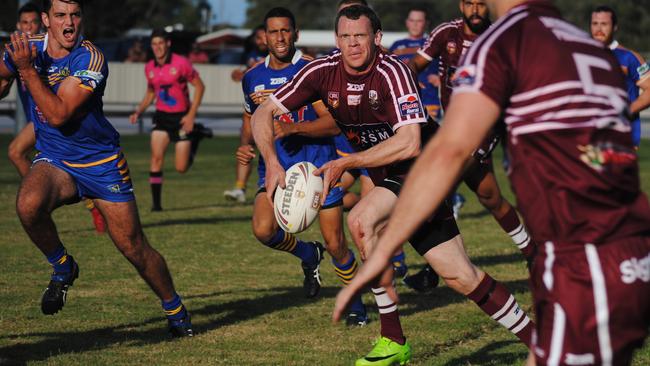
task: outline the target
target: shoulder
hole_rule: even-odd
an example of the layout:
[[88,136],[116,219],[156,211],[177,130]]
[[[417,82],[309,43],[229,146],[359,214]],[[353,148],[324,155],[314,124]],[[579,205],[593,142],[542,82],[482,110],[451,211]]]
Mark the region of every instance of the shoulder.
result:
[[249,79],[262,72],[266,69],[265,63],[265,59],[261,59],[254,64],[248,69],[245,71],[244,75],[243,80]]
[[377,72],[383,77],[384,81],[389,82],[400,81],[400,83],[408,82],[408,80],[413,81],[413,76],[411,71],[406,64],[404,64],[397,56],[386,54],[379,54],[380,60],[377,62],[376,67]]
[[99,71],[101,70],[105,63],[104,56],[100,49],[96,47],[93,43],[87,40],[82,40],[79,46],[72,52],[76,60],[80,59],[84,62],[88,62],[88,67],[90,70]]
[[462,18],[458,18],[444,23],[442,23],[432,30],[429,36],[429,39],[434,39],[438,37],[443,37],[447,35],[460,29],[462,30],[463,22]]
[[627,62],[635,64],[643,64],[645,63],[645,59],[638,53],[621,45],[620,45],[615,49],[619,51],[624,55]]

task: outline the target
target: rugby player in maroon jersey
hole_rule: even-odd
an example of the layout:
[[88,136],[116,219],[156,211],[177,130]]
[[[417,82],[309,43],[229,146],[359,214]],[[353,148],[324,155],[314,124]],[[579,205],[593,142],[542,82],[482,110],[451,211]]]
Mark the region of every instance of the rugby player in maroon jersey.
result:
[[[439,58],[439,75],[441,79],[440,92],[443,112],[447,110],[452,90],[451,79],[462,57],[468,50],[476,38],[490,26],[489,14],[485,2],[481,0],[461,0],[459,4],[462,17],[441,24],[432,31],[427,41],[424,45],[410,61],[409,66],[418,73],[425,69],[433,59]],[[491,134],[477,150],[472,153],[474,159],[470,159],[462,179],[472,191],[476,193],[480,203],[490,212],[503,230],[509,235],[528,261],[532,260],[535,248],[526,229],[520,220],[515,209],[502,195],[493,171],[493,165],[490,157],[491,151],[498,141],[498,134]],[[416,282],[430,272],[426,269],[411,277],[410,281]]]
[[[317,100],[323,100],[337,123],[357,152],[326,163],[314,174],[324,174],[324,197],[346,169],[366,167],[376,186],[355,206],[348,216],[348,226],[363,259],[370,254],[399,194],[402,182],[414,158],[419,154],[422,140],[435,131],[436,123],[427,123],[427,117],[420,100],[415,76],[404,63],[380,50],[381,24],[375,13],[369,8],[357,5],[344,8],[337,16],[335,32],[339,52],[312,61],[297,73],[292,80],[275,91],[254,113],[251,120],[256,141],[268,141],[273,132],[273,116]],[[480,308],[518,336],[527,345],[530,340],[532,322],[518,306],[512,295],[501,285],[472,264],[465,253],[462,240],[449,206],[443,203],[439,208],[409,241],[446,281],[448,285],[476,302]],[[386,264],[381,271],[381,277],[373,281],[371,286],[379,309],[382,336],[370,353],[357,361],[356,365],[387,365],[393,362],[405,363],[411,358],[411,351],[402,330],[396,305],[386,293],[392,289],[393,269]],[[258,144],[267,165],[266,186],[269,200],[277,185],[284,185],[285,172],[279,163],[273,144]]]
[[625,365],[631,363],[633,349],[642,346],[650,325],[650,207],[647,197],[640,189],[638,162],[631,138],[628,102],[622,74],[613,54],[583,31],[564,21],[550,1],[487,0],[490,11],[500,19],[474,43],[455,75],[455,88],[443,125],[413,166],[383,235],[352,283],[339,294],[333,316],[337,320],[351,295],[382,273],[392,254],[437,208],[461,174],[466,158],[482,141],[502,115],[507,128],[508,148],[513,163],[509,178],[534,242],[541,243],[531,271],[531,282],[538,323],[528,364],[553,365]]

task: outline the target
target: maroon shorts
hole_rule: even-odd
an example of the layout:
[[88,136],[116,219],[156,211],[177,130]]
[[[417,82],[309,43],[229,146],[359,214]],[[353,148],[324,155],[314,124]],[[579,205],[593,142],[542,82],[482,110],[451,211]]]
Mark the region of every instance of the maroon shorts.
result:
[[533,347],[538,365],[628,365],[634,349],[641,346],[650,326],[650,237],[635,237],[605,244],[567,247],[548,242],[540,246],[538,255],[535,259],[531,275],[531,279],[537,323],[536,334],[533,338]]

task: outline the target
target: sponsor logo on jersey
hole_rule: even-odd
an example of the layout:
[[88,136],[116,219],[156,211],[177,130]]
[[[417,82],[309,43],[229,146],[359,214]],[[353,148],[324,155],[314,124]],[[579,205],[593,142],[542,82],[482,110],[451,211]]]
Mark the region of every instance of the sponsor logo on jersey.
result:
[[650,74],[650,66],[648,63],[644,63],[644,64],[640,66],[637,68],[637,72],[639,76],[639,78],[642,78],[647,75],[645,74]]
[[446,46],[446,47],[448,54],[452,55],[456,53],[457,51],[457,44],[453,41],[449,41]]
[[169,72],[171,75],[175,75],[177,74],[177,70],[176,68],[172,66],[171,68],[170,66]]
[[112,193],[121,193],[120,186],[118,184],[115,184],[107,186],[107,189]]
[[648,256],[639,259],[635,257],[629,259],[622,262],[619,267],[621,272],[621,278],[622,282],[626,284],[630,284],[638,280],[645,282],[650,282],[650,254],[646,255]]
[[329,91],[328,92],[328,104],[333,108],[338,108],[339,104],[339,92]]
[[287,82],[287,77],[281,77],[279,78],[271,78],[270,81],[270,85],[281,85]]
[[590,144],[583,146],[578,144],[577,148],[580,153],[579,159],[596,171],[601,172],[608,166],[613,166],[632,165],[636,163],[637,157],[636,153],[630,148],[610,143],[600,143],[595,146]]
[[259,84],[254,87],[254,91],[257,92],[259,92],[265,90],[265,85],[263,84]]
[[364,90],[365,84],[359,84],[347,83],[347,91],[356,91],[356,92]]
[[379,107],[379,101],[378,94],[376,90],[370,90],[368,95],[369,99],[369,104],[373,110],[377,110]]
[[590,353],[582,354],[577,354],[567,353],[565,359],[565,363],[568,365],[591,365],[595,364],[595,358],[594,354]]
[[399,109],[402,116],[408,116],[406,115],[421,113],[422,109],[420,103],[420,101],[416,93],[412,93],[414,94],[409,94],[399,97],[398,100]]
[[148,74],[149,79],[153,79],[155,76],[154,72],[152,71],[151,70]]
[[348,95],[347,98],[347,104],[350,106],[356,106],[361,104],[362,95]]
[[476,65],[466,65],[456,70],[451,77],[451,83],[453,87],[464,86],[470,86],[474,84],[476,79]]
[[344,132],[346,137],[351,144],[361,148],[363,150],[367,149],[390,138],[393,135],[392,130],[388,124],[384,123],[385,124],[376,124],[368,126],[359,126],[349,127],[343,126]]
[[93,80],[97,83],[99,83],[104,79],[104,75],[100,72],[91,71],[87,70],[79,70],[74,73],[73,76],[78,77],[81,79],[89,79]]

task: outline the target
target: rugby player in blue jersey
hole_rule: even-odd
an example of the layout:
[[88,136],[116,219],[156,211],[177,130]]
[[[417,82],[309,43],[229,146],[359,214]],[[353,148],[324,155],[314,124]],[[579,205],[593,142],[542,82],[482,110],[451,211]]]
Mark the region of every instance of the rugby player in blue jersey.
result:
[[36,147],[39,152],[20,187],[16,205],[19,218],[29,237],[45,256],[53,268],[51,279],[42,297],[41,308],[44,314],[55,314],[64,306],[68,289],[79,275],[79,267],[62,243],[52,217],[52,212],[60,206],[78,201],[83,197],[91,198],[106,219],[109,233],[115,245],[135,268],[160,299],[168,319],[169,329],[173,336],[192,336],[190,317],[173,285],[172,279],[163,257],[149,245],[141,227],[127,163],[119,144],[119,135],[102,113],[102,99],[108,74],[107,64],[101,51],[81,36],[83,0],[43,0],[42,18],[47,34],[30,37],[22,33],[13,33],[0,66],[0,79],[6,80],[20,76],[27,88],[36,134]]

